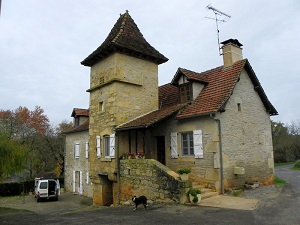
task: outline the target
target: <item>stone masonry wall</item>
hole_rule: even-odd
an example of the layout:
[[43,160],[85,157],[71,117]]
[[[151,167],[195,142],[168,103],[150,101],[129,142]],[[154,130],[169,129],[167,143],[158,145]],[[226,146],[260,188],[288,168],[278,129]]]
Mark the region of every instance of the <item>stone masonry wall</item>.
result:
[[[165,144],[166,166],[174,171],[177,171],[182,168],[187,168],[191,169],[191,173],[189,175],[189,179],[202,185],[214,189],[219,190],[220,186],[219,179],[220,174],[219,163],[219,150],[218,127],[217,123],[208,116],[203,117],[193,118],[182,120],[176,120],[173,116],[159,124],[150,131],[153,138],[150,143],[152,144],[151,151],[151,155],[154,159],[156,156],[156,136],[165,136]],[[203,158],[196,158],[193,156],[183,156],[181,138],[181,134],[187,132],[192,132],[195,130],[201,130],[202,132],[203,148],[204,154]],[[177,142],[178,158],[171,158],[171,138],[170,136],[171,132],[177,132]]]
[[[89,140],[88,131],[82,131],[84,132],[79,132],[66,135],[65,158],[65,170],[64,174],[65,178],[65,183],[64,187],[66,191],[71,192],[73,191],[73,171],[79,172],[80,171],[82,172],[83,180],[82,178],[83,184],[83,195],[86,196],[91,197],[92,195],[92,188],[89,177],[87,176],[89,172],[89,160],[85,155],[85,145],[88,140]],[[80,155],[78,159],[75,159],[74,154],[74,144],[79,142],[80,146]],[[75,184],[76,184],[76,189],[77,189],[79,185],[79,181],[77,180]]]
[[178,174],[168,168],[157,161],[152,159],[131,159],[129,160],[121,160],[120,180],[121,180],[120,186],[121,194],[121,202],[129,201],[134,196],[138,196],[145,195],[149,199],[155,202],[177,203],[181,203],[185,202],[185,194],[188,188],[192,186],[190,181],[181,181]]
[[[116,172],[116,159],[104,156],[104,136],[113,134],[116,126],[140,115],[158,109],[158,66],[154,63],[118,53],[113,54],[91,68],[90,81],[90,105],[89,109],[90,121],[90,130],[89,128],[91,154],[90,165],[91,178],[94,184],[94,193],[101,192],[101,185],[98,181],[99,178],[98,173],[107,173],[111,175]],[[96,136],[101,136],[101,149],[102,157],[97,159],[96,152]],[[94,204],[101,204],[101,202],[96,202],[94,197]]]
[[[222,122],[222,130],[223,152],[225,175],[225,188],[242,186],[246,182],[252,182],[257,181],[263,184],[273,183],[274,171],[273,152],[271,130],[271,122],[269,114],[266,112],[265,108],[258,95],[255,91],[252,83],[245,70],[240,74],[240,79],[235,88],[231,97],[226,106],[226,111],[219,115]],[[236,167],[245,167],[245,175],[234,175],[234,168]]]

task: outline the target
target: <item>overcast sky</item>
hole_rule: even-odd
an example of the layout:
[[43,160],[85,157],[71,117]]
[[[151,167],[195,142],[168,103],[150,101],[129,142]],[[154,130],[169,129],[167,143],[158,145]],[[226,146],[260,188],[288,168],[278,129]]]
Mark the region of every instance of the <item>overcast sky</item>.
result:
[[37,106],[41,106],[50,120],[51,124],[56,125],[63,120],[71,120],[71,113],[74,107],[81,108],[88,108],[89,102],[89,95],[86,91],[89,87],[89,76],[90,68],[82,66],[80,62],[98,47],[105,39],[120,15],[127,10],[148,42],[170,60],[159,66],[159,85],[170,83],[179,66],[199,73],[222,65],[222,58],[219,56],[215,21],[204,17],[214,18],[215,14],[205,7],[210,4],[215,8],[231,16],[231,18],[223,17],[218,18],[228,22],[219,22],[220,42],[231,38],[238,39],[243,45],[243,56],[249,60],[269,99],[280,115],[271,117],[272,120],[287,123],[300,120],[300,58],[299,54],[300,26],[300,0],[275,1],[269,0],[262,1],[258,0],[185,0],[84,0],[2,0],[0,24],[0,109],[13,110],[20,106],[25,106],[32,110]]

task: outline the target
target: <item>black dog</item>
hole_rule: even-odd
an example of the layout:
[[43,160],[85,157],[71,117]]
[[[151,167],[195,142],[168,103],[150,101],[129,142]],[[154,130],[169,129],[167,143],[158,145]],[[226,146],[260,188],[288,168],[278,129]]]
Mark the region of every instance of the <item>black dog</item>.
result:
[[138,205],[143,204],[144,206],[145,211],[147,206],[148,206],[147,203],[147,198],[145,196],[141,196],[137,198],[135,195],[132,199],[132,200],[135,204],[135,206],[134,210],[136,210]]

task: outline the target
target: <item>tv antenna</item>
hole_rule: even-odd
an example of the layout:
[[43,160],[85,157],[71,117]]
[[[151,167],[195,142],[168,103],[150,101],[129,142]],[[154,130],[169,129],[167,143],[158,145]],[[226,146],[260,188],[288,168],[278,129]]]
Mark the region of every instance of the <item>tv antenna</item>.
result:
[[209,5],[205,8],[209,8],[208,9],[213,11],[215,15],[215,18],[207,17],[204,18],[215,20],[216,24],[217,33],[218,45],[219,55],[222,55],[220,51],[221,47],[220,49],[219,31],[218,24],[220,22],[227,22],[226,20],[218,19],[218,16],[224,16],[228,18],[231,18],[231,16],[215,8],[210,5]]

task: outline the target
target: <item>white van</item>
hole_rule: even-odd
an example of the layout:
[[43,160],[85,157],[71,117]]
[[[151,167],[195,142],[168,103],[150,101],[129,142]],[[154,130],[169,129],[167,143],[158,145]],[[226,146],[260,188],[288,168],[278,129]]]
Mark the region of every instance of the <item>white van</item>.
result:
[[59,180],[51,179],[35,178],[35,197],[37,202],[38,202],[42,199],[53,199],[57,201],[60,194],[60,185]]

